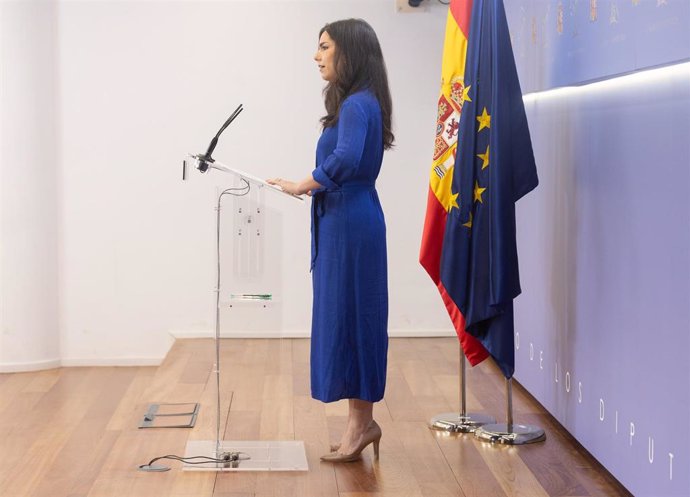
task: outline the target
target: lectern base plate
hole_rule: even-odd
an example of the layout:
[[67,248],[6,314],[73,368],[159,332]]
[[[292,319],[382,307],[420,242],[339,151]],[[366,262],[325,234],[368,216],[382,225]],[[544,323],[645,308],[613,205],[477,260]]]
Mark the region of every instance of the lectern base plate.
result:
[[308,471],[308,466],[305,448],[303,441],[220,441],[220,451],[216,451],[216,440],[207,441],[188,441],[185,452],[185,457],[203,456],[218,458],[225,453],[234,456],[228,461],[223,463],[183,464],[183,470],[188,471]]

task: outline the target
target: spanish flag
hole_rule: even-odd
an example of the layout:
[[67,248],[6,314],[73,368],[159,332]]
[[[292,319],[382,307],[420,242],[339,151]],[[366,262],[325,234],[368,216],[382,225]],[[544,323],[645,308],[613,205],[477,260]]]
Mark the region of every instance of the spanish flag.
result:
[[442,298],[461,343],[464,352],[471,365],[476,365],[488,357],[488,352],[479,341],[465,331],[465,320],[458,307],[450,297],[440,279],[440,262],[447,216],[450,209],[457,206],[457,194],[451,193],[451,187],[458,143],[458,131],[463,104],[469,99],[469,87],[464,86],[464,77],[472,7],[472,0],[457,1],[453,0],[450,4],[446,27],[446,32],[443,55],[441,89],[438,105],[435,145],[430,177],[426,214],[420,254],[420,262],[439,289]]

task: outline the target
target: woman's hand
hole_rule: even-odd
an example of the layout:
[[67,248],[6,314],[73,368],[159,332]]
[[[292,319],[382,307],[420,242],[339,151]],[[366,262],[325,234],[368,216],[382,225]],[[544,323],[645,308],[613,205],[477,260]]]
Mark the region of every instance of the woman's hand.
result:
[[304,194],[311,195],[312,191],[322,187],[319,183],[314,180],[311,175],[300,182],[294,182],[278,178],[266,179],[267,183],[278,186],[285,192],[295,195],[302,195]]
[[301,191],[299,184],[295,182],[286,180],[279,178],[274,178],[272,179],[266,179],[267,183],[271,185],[275,185],[279,187],[284,191],[291,194],[296,195],[301,195],[305,193],[304,191]]

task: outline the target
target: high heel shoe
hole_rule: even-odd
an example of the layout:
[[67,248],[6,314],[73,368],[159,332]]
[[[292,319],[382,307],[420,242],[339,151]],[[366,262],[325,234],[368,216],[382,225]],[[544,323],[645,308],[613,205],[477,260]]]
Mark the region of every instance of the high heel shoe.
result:
[[367,430],[364,434],[360,443],[356,449],[350,454],[342,454],[337,452],[341,445],[332,445],[331,448],[336,450],[329,454],[321,456],[321,460],[327,462],[332,462],[336,463],[343,462],[352,462],[360,459],[362,451],[370,444],[373,444],[375,459],[379,459],[379,446],[382,433],[381,429],[377,423],[373,419]]

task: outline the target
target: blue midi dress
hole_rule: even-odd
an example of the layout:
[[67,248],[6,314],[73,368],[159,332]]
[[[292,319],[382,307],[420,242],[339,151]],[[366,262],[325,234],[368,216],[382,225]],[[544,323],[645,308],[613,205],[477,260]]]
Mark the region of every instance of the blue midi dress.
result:
[[386,235],[385,220],[375,187],[375,181],[380,171],[383,155],[382,121],[379,103],[372,93],[366,90],[349,95],[341,105],[337,124],[324,130],[318,142],[316,153],[316,167],[311,176],[324,187],[312,193],[312,264],[313,298],[311,352],[311,389],[313,398],[326,402],[349,398],[376,402],[383,398],[385,388],[388,340],[387,330],[388,308]]

